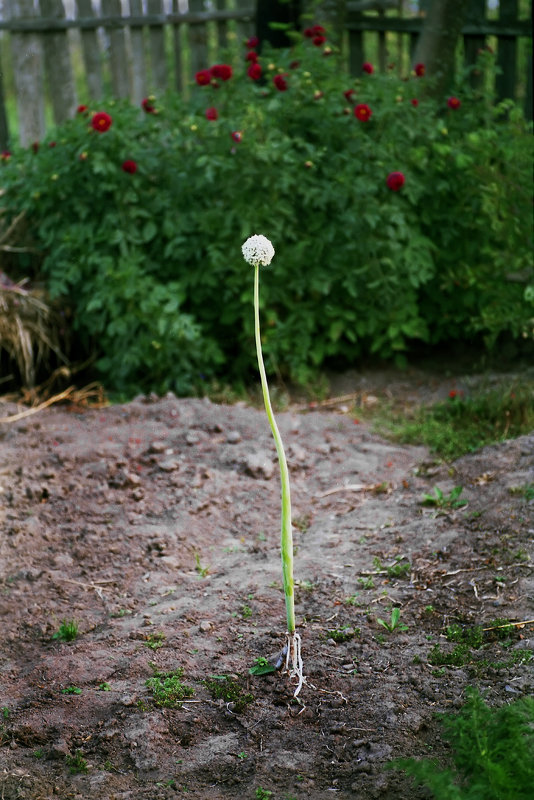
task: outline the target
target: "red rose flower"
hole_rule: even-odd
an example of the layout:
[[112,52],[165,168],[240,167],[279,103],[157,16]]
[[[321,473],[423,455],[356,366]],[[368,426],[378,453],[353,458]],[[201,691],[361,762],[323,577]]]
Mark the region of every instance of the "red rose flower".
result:
[[373,74],[374,70],[374,69],[371,63],[367,62],[365,62],[362,67],[362,69],[365,73],[369,74]]
[[143,98],[141,105],[145,113],[155,113],[156,110],[154,104],[154,97]]
[[254,63],[248,68],[247,73],[250,78],[255,81],[259,80],[262,74],[262,66],[258,63]]
[[414,70],[417,77],[423,77],[425,74],[425,65],[422,63],[418,63],[414,66]]
[[242,139],[242,132],[240,131],[234,131],[230,134],[232,139],[236,142],[240,142]]
[[122,165],[122,170],[125,172],[130,174],[134,174],[137,170],[137,165],[135,161],[131,160],[125,160]]
[[5,150],[0,154],[0,159],[5,162],[9,161],[10,157],[11,159],[11,154],[9,151]]
[[33,153],[38,153],[40,146],[39,142],[38,141],[34,141],[31,146]]
[[200,71],[195,74],[195,78],[196,82],[199,86],[209,85],[211,82],[211,72],[206,69]]
[[279,74],[279,75],[274,76],[273,81],[274,84],[279,91],[286,91],[288,88],[287,82],[284,75]]
[[110,115],[105,112],[98,112],[93,115],[91,122],[93,129],[99,132],[106,132],[111,127],[112,123],[112,119]]
[[461,102],[457,97],[453,96],[448,98],[447,103],[448,107],[453,110],[457,110],[461,105]]
[[358,104],[354,109],[354,114],[359,121],[365,122],[369,121],[370,117],[372,116],[372,112],[370,108],[367,104]]
[[448,395],[450,399],[454,399],[456,398],[458,394],[457,390],[453,389],[451,390],[450,390]]
[[320,36],[323,36],[323,42],[326,38],[325,33],[326,33],[325,28],[319,25],[315,25],[304,29],[303,33],[304,37],[314,39]]
[[398,171],[396,171],[389,174],[386,180],[387,185],[390,190],[395,191],[399,191],[405,183],[405,177],[403,173]]
[[315,35],[312,41],[314,45],[318,47],[322,45],[326,41],[326,37],[322,35]]
[[254,36],[246,40],[246,44],[247,48],[252,49],[257,48],[259,44],[259,40],[258,37]]
[[343,93],[344,96],[348,102],[350,102],[352,95],[355,94],[355,90],[351,88],[352,89],[345,90]]
[[418,99],[415,98],[411,100],[411,104],[415,107],[416,107],[420,104],[419,103]]
[[219,64],[213,66],[210,70],[212,77],[218,78],[224,81],[228,80],[232,77],[233,71],[231,66],[226,64]]
[[84,104],[77,106],[77,113],[82,114],[86,112],[87,112],[88,108],[87,105],[82,105]]
[[205,113],[206,119],[211,120],[217,120],[218,118],[218,113],[216,108],[212,107],[211,107],[207,109]]
[[250,51],[245,55],[245,60],[248,61],[255,63],[258,59],[258,54],[254,51]]

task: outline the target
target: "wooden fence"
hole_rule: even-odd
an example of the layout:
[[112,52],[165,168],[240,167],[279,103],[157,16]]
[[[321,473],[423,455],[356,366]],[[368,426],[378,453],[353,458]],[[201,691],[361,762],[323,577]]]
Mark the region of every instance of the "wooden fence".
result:
[[[92,0],[75,0],[72,13],[67,17],[63,0],[11,0],[4,3],[4,18],[0,20],[0,61],[11,69],[0,69],[0,150],[6,150],[16,137],[10,134],[8,107],[16,106],[17,138],[24,147],[43,138],[47,127],[46,100],[48,96],[52,121],[58,124],[74,114],[78,103],[94,103],[106,95],[129,99],[137,105],[151,92],[159,93],[172,88],[181,92],[195,72],[209,65],[213,50],[222,51],[233,43],[236,53],[241,41],[254,33],[255,0],[212,0],[212,10],[205,11],[205,0]],[[351,0],[345,5],[342,23],[347,41],[347,66],[352,74],[360,74],[371,35],[378,39],[378,65],[383,71],[396,54],[387,53],[392,31],[397,36],[399,57],[407,46],[412,54],[424,21],[424,13],[417,10],[403,16],[404,0]],[[530,36],[530,21],[518,19],[518,0],[500,0],[498,19],[487,19],[486,0],[470,0],[470,14],[463,31],[465,57],[468,63],[474,62],[478,50],[490,35],[498,38],[498,62],[503,72],[498,78],[497,90],[500,97],[516,97],[518,82],[526,82],[525,111],[532,119],[532,86],[529,63],[525,56],[526,76],[517,76],[518,40]],[[8,87],[2,78],[12,70],[12,79]],[[83,89],[78,73],[83,72]]]

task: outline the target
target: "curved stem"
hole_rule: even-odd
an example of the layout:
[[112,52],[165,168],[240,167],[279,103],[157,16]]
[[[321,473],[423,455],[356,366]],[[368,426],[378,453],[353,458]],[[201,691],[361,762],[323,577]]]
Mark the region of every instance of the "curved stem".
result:
[[256,349],[264,402],[267,415],[275,443],[280,468],[281,486],[281,553],[288,633],[292,635],[295,631],[293,560],[293,545],[291,521],[291,507],[289,475],[283,444],[273,412],[271,404],[266,374],[262,355],[259,316],[259,266],[256,264],[254,278],[254,309]]

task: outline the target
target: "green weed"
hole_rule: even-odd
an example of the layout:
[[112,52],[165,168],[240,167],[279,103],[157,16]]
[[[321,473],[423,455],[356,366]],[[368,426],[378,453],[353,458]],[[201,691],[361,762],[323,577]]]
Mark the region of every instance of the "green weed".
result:
[[195,569],[203,579],[209,574],[209,566],[202,566],[199,553],[195,551]]
[[71,774],[88,773],[88,765],[86,759],[84,759],[80,750],[76,750],[74,755],[67,754],[65,757],[65,762],[69,767]]
[[233,703],[233,711],[240,714],[248,705],[254,701],[253,695],[242,688],[237,681],[227,676],[223,675],[221,676],[212,676],[211,679],[204,681],[205,685],[213,699],[221,699],[228,703]]
[[68,695],[81,695],[82,693],[82,689],[78,687],[74,686],[69,686],[62,690],[62,693]]
[[534,483],[529,483],[522,486],[516,486],[509,488],[510,494],[523,496],[528,502],[534,499]]
[[396,630],[400,631],[404,631],[408,630],[408,626],[400,622],[400,618],[401,612],[398,607],[394,607],[391,611],[391,616],[389,622],[377,617],[376,621],[389,632],[393,632]]
[[[426,445],[430,450],[446,460],[453,460],[466,453],[475,451],[486,445],[495,443],[530,432],[534,427],[534,394],[530,381],[523,381],[501,389],[488,391],[480,390],[465,398],[458,394],[450,397],[447,401],[417,408],[408,413],[390,408],[382,408],[375,417],[375,427],[379,432],[401,442]],[[527,487],[525,497],[532,496],[534,489]]]
[[146,637],[146,640],[143,644],[153,650],[156,650],[163,647],[166,637],[163,632],[156,632],[151,634]]
[[180,668],[171,672],[163,672],[155,671],[154,676],[146,681],[146,685],[152,692],[153,702],[157,707],[174,708],[180,707],[182,702],[185,698],[190,697],[195,693],[192,687],[182,683],[183,669]]
[[445,496],[439,487],[434,487],[433,494],[425,494],[420,504],[427,506],[434,506],[440,508],[456,509],[466,505],[467,501],[458,499],[463,491],[463,487],[458,486],[451,490],[448,496]]
[[459,713],[451,715],[440,715],[443,737],[452,747],[452,766],[442,770],[434,760],[398,759],[387,767],[403,770],[414,778],[416,784],[429,788],[437,800],[530,800],[534,783],[534,699],[527,697],[521,698],[508,705],[490,709],[479,694],[471,689],[467,691],[468,699]]
[[325,638],[330,639],[339,644],[349,641],[355,637],[360,635],[361,632],[359,628],[352,628],[347,625],[339,628],[328,630],[325,635]]
[[68,642],[73,641],[78,635],[79,630],[78,623],[74,620],[63,620],[57,632],[51,637],[56,640]]
[[255,791],[255,800],[270,800],[273,796],[273,792],[262,787],[258,787]]
[[249,670],[249,674],[259,676],[272,673],[276,671],[276,667],[268,661],[268,659],[264,657],[257,657],[254,662],[253,666]]

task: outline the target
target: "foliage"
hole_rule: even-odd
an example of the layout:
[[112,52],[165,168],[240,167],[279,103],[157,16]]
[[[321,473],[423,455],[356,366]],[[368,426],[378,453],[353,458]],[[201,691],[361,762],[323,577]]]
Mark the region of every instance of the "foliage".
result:
[[502,707],[490,708],[475,690],[468,690],[468,700],[458,714],[440,716],[444,738],[452,745],[454,766],[444,770],[432,760],[399,759],[390,766],[402,769],[414,778],[417,784],[428,786],[436,800],[526,800],[530,797],[534,783],[534,763],[531,758],[534,746],[534,698],[524,697]]
[[205,681],[205,685],[213,699],[220,699],[227,703],[232,703],[232,710],[238,713],[244,711],[247,705],[253,702],[254,698],[252,694],[243,689],[237,681],[225,675],[214,676],[210,679]]
[[194,688],[182,683],[183,669],[180,668],[171,672],[163,672],[155,671],[154,676],[146,681],[146,686],[151,689],[155,705],[159,707],[174,708],[181,706],[181,701],[194,694]]
[[437,485],[434,489],[432,494],[425,493],[421,502],[424,506],[434,506],[440,508],[445,508],[456,509],[467,505],[467,501],[458,499],[463,491],[463,486],[458,486],[451,490],[448,496],[445,496],[442,490]]
[[[378,414],[375,424],[380,432],[402,442],[411,443],[422,443],[446,460],[453,460],[468,452],[472,452],[482,447],[530,432],[534,426],[534,398],[532,382],[527,379],[497,389],[476,391],[465,397],[454,391],[445,401],[416,408],[411,412],[396,413],[393,409]],[[435,505],[439,505],[439,496],[426,495],[428,504],[432,500]]]
[[61,641],[69,642],[75,640],[78,635],[79,629],[78,623],[74,620],[68,620],[64,619],[61,623],[57,632],[51,638]]
[[88,765],[87,761],[83,756],[81,750],[76,750],[74,755],[67,754],[65,757],[65,762],[69,767],[69,771],[73,774],[84,774],[88,772]]
[[[483,336],[489,347],[503,335],[530,336],[534,286],[532,279],[529,202],[532,143],[520,112],[509,103],[494,108],[489,97],[473,92],[465,80],[454,89],[462,104],[451,110],[445,101],[422,99],[425,78],[370,74],[354,79],[340,72],[334,49],[306,38],[288,52],[270,52],[265,46],[258,60],[263,75],[257,82],[246,74],[251,62],[243,60],[230,79],[214,79],[193,89],[189,100],[174,95],[151,99],[152,114],[112,100],[98,106],[100,128],[94,130],[90,112],[83,110],[35,147],[15,151],[0,163],[6,221],[25,211],[27,224],[23,245],[43,254],[19,253],[16,269],[20,275],[43,276],[52,297],[62,299],[81,351],[96,354],[99,372],[110,389],[130,393],[141,390],[189,392],[215,377],[231,382],[254,374],[253,327],[249,307],[253,296],[236,246],[254,231],[266,231],[277,249],[276,279],[262,273],[265,320],[262,342],[268,368],[306,382],[320,366],[346,364],[366,353],[399,358],[414,341],[434,342]],[[485,53],[478,69],[492,70],[491,56]]]
[[400,631],[404,631],[408,630],[408,626],[400,621],[401,610],[397,607],[393,607],[391,611],[391,617],[389,622],[378,617],[376,622],[386,629],[390,633],[396,630]]

